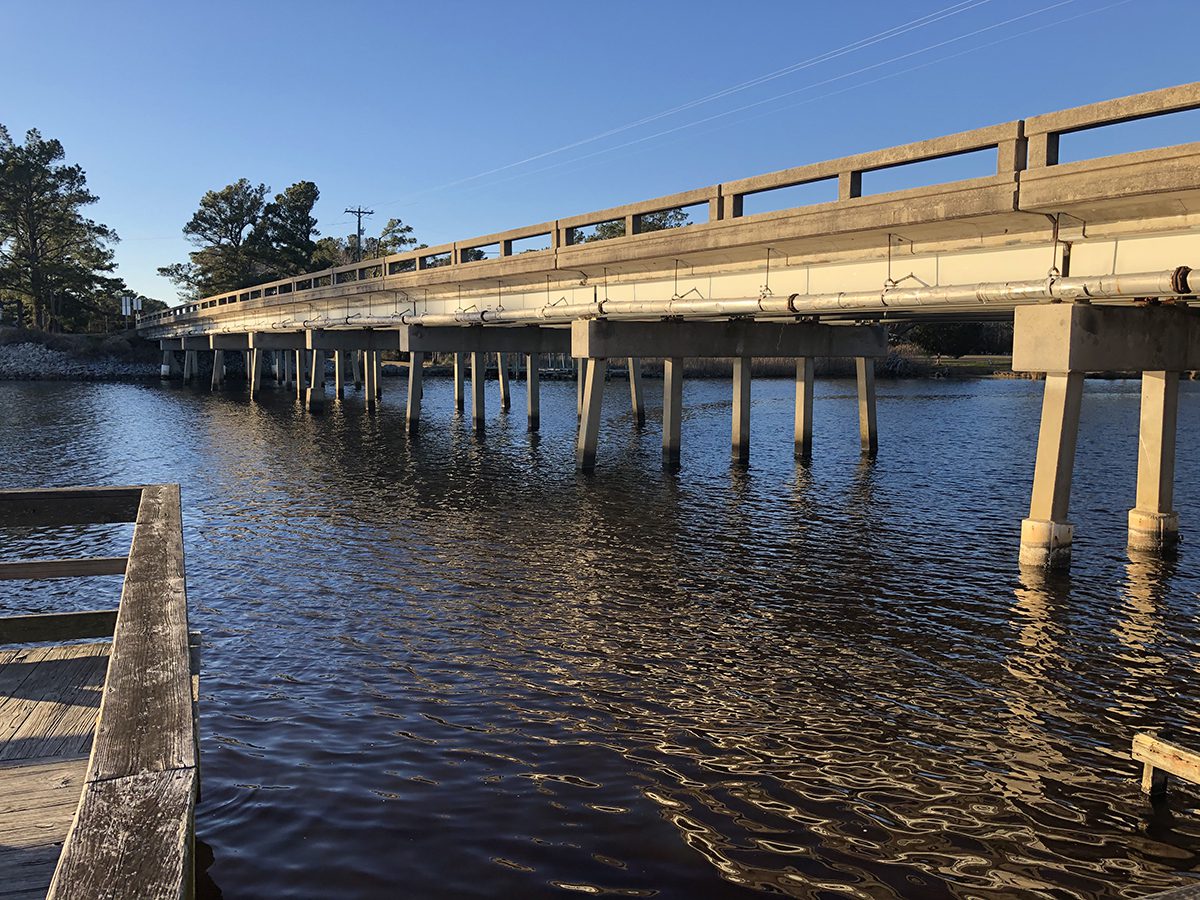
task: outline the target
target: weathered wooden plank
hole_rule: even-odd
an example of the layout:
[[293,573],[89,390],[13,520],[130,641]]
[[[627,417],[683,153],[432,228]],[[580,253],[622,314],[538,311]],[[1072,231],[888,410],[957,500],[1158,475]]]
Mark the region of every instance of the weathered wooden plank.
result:
[[92,557],[75,559],[49,559],[0,561],[0,580],[15,580],[19,579],[36,580],[75,577],[118,575],[125,574],[127,557]]
[[1165,791],[1166,785],[1164,773],[1174,775],[1195,783],[1200,783],[1200,754],[1162,740],[1152,734],[1140,733],[1133,738],[1131,758],[1144,764],[1144,771],[1142,787],[1143,791],[1152,795],[1159,795]]
[[0,527],[21,526],[46,526],[122,522],[132,521],[136,515],[142,488],[138,486],[120,486],[116,487],[75,487],[39,490],[0,490]]
[[188,629],[179,490],[178,485],[156,485],[143,488],[116,625],[104,694],[96,733],[89,781],[195,766],[195,757],[188,641]]
[[192,882],[193,813],[196,784],[195,771],[188,769],[152,772],[89,783],[85,788],[79,809],[65,844],[47,896],[51,900],[118,900],[129,897],[150,900],[187,896]]
[[36,614],[0,618],[0,644],[76,639],[111,636],[114,632],[117,615],[117,609],[64,613]]
[[0,900],[13,900],[28,897],[44,898],[79,802],[87,765],[86,756],[75,758],[0,765]]
[[96,719],[107,659],[108,644],[99,643],[47,648],[36,662],[9,663],[4,671],[23,665],[30,670],[17,689],[0,696],[0,760],[25,759],[87,753]]

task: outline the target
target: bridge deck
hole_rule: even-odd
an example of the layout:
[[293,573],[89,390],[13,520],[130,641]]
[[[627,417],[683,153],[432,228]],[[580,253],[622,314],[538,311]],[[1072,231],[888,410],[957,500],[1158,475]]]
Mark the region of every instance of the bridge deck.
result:
[[45,897],[82,792],[109,656],[110,642],[0,650],[0,899],[25,900]]

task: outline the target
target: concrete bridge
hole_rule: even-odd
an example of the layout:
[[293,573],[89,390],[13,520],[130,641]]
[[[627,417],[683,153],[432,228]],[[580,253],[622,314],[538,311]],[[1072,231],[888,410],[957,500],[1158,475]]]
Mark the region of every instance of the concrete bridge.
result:
[[664,358],[663,449],[667,464],[678,462],[683,359],[712,356],[734,359],[732,445],[735,458],[746,459],[749,448],[750,360],[757,355],[796,358],[796,454],[804,458],[811,449],[813,358],[830,356],[856,359],[863,452],[877,452],[873,359],[886,354],[886,323],[918,319],[1014,318],[1014,370],[1047,374],[1029,518],[1022,523],[1021,563],[1037,567],[1067,564],[1073,532],[1067,514],[1084,374],[1095,370],[1140,373],[1143,385],[1136,500],[1128,518],[1130,546],[1156,548],[1173,544],[1179,531],[1172,500],[1179,375],[1200,368],[1200,274],[1187,264],[1200,261],[1200,142],[1065,162],[1074,135],[1097,128],[1200,108],[1199,82],[740,180],[250,287],[139,318],[139,331],[162,342],[165,374],[182,351],[184,380],[196,377],[198,352],[213,353],[213,387],[221,385],[224,352],[246,353],[251,397],[259,390],[266,365],[315,410],[324,402],[325,354],[334,354],[335,392],[341,398],[350,366],[364,385],[368,408],[380,398],[380,354],[390,350],[409,355],[408,423],[414,430],[419,422],[423,363],[428,353],[453,353],[457,406],[463,408],[465,365],[470,356],[473,417],[478,428],[484,423],[483,367],[487,353],[499,355],[502,404],[508,404],[507,355],[525,356],[531,430],[538,426],[538,355],[567,352],[579,362],[578,468],[593,469],[599,435],[603,376],[609,359],[627,359],[637,420],[644,418],[639,359]]

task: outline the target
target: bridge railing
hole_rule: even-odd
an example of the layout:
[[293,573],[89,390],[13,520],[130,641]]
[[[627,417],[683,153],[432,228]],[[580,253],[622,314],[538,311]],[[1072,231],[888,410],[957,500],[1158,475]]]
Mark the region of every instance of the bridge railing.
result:
[[[471,278],[487,278],[494,272],[512,276],[554,268],[561,252],[582,260],[589,252],[581,248],[612,240],[635,241],[647,237],[647,216],[670,210],[708,211],[687,224],[703,227],[734,219],[793,215],[808,208],[821,209],[864,202],[863,175],[988,150],[996,151],[995,175],[953,179],[876,195],[874,200],[904,196],[952,185],[960,191],[1014,184],[1014,208],[1068,207],[1081,199],[1094,199],[1114,186],[1094,177],[1087,183],[1088,168],[1103,169],[1093,160],[1065,165],[1057,163],[1060,135],[1200,107],[1200,82],[1102,102],[894,147],[811,164],[473,238],[369,260],[242,289],[139,318],[140,326],[153,326],[228,304],[279,297],[440,268],[471,267]],[[1144,161],[1149,168],[1131,178],[1123,171],[1117,191],[1170,190],[1196,180],[1190,165],[1179,164],[1165,180],[1161,170],[1177,147],[1116,156],[1125,163]],[[836,180],[836,198],[826,203],[807,203],[768,213],[745,214],[745,200],[767,192]],[[1078,173],[1086,177],[1083,186],[1063,177]],[[601,235],[587,235],[588,228],[607,226]],[[1180,145],[1193,154],[1199,145]],[[535,242],[538,246],[522,249],[521,242]]]

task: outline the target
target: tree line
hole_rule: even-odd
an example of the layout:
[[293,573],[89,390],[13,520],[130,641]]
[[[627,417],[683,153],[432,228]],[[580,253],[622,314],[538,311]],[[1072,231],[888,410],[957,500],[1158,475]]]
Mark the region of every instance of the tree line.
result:
[[[27,132],[22,143],[15,141],[6,127],[0,124],[0,320],[50,331],[98,331],[122,321],[122,299],[136,296],[114,272],[113,246],[119,238],[112,229],[91,219],[86,212],[99,198],[88,189],[85,171],[77,164],[66,164],[64,147],[58,140],[46,138],[35,128]],[[142,297],[143,311],[165,308],[165,304]]]
[[357,233],[344,237],[321,237],[312,211],[320,195],[315,182],[299,181],[272,197],[269,186],[243,178],[222,188],[204,193],[198,209],[183,228],[184,236],[197,248],[189,253],[189,260],[158,268],[159,273],[172,281],[186,299],[196,299],[380,256],[397,253],[413,247],[425,247],[413,235],[413,228],[396,218],[389,219],[378,236],[365,236],[360,252]]

